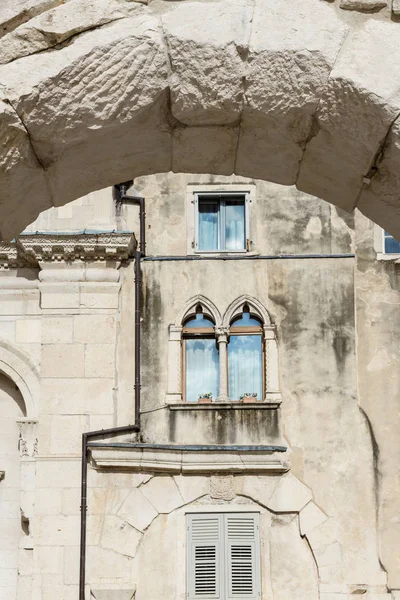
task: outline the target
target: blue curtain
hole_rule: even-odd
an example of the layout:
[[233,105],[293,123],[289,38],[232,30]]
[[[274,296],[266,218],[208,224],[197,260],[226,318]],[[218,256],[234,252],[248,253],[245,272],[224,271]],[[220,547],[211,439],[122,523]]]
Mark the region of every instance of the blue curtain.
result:
[[262,401],[262,339],[261,335],[231,335],[228,349],[229,396],[231,400],[239,400],[241,395],[247,393],[257,393],[257,398]]
[[215,339],[187,339],[185,343],[186,345],[186,401],[197,401],[199,396],[204,393],[211,392],[213,395],[213,400],[217,399],[219,384],[219,357]]
[[388,253],[393,253],[400,254],[400,243],[387,232],[385,232],[385,252]]
[[218,232],[219,228],[218,223],[218,203],[208,203],[199,203],[199,250],[216,250],[219,248],[218,239]]
[[241,250],[245,249],[245,208],[244,203],[236,203],[227,201],[225,208],[225,248],[228,250]]

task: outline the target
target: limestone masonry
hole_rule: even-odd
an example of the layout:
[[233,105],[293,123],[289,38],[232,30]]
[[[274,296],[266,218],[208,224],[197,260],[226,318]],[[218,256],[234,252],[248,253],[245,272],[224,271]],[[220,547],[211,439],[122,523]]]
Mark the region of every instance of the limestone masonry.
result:
[[[385,253],[384,232],[359,212],[351,214],[295,189],[248,178],[167,173],[136,178],[134,192],[146,198],[146,256],[141,259],[141,433],[94,441],[89,447],[86,600],[178,600],[216,597],[212,585],[220,585],[220,600],[349,600],[361,595],[368,600],[400,600],[400,542],[398,356],[400,287],[397,255]],[[135,343],[134,253],[139,240],[138,207],[128,202],[116,203],[109,188],[44,212],[15,240],[0,247],[0,600],[78,600],[79,572],[81,452],[81,433],[134,423]],[[209,242],[216,210],[236,237],[235,250],[208,251],[200,246]],[[212,392],[212,372],[217,373],[214,401],[190,397],[192,382],[201,381],[198,393]],[[259,396],[240,400],[234,390],[253,393],[259,380]],[[246,336],[240,336],[240,323],[250,318]],[[191,329],[197,320],[203,323],[203,334]],[[239,339],[248,350],[234,354]],[[247,242],[240,249],[242,224]],[[260,354],[254,348],[255,339],[260,339]],[[218,525],[218,540],[209,532]],[[229,217],[227,206],[237,211]]]

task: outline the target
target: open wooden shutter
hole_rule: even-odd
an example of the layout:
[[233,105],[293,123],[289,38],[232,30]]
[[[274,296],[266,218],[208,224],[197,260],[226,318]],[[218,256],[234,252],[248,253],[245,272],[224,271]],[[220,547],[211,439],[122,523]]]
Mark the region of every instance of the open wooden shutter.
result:
[[196,515],[190,515],[188,521],[188,600],[223,600],[221,585],[222,549],[223,516],[212,514],[200,514]]
[[259,600],[261,592],[260,585],[259,528],[259,518],[257,514],[238,513],[225,516],[225,533],[227,596],[227,600]]

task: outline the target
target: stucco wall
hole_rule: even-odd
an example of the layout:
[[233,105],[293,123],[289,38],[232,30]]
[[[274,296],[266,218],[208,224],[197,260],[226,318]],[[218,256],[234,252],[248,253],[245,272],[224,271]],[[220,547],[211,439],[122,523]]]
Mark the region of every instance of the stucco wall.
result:
[[[264,600],[349,600],[353,593],[368,592],[368,600],[387,600],[387,569],[390,589],[398,589],[396,488],[398,484],[397,419],[397,265],[376,263],[372,227],[367,220],[355,219],[317,199],[277,185],[235,177],[232,184],[251,190],[251,259],[232,261],[142,260],[142,441],[170,443],[281,444],[288,447],[284,460],[292,470],[268,474],[234,473],[227,489],[215,457],[216,475],[155,474],[150,468],[139,474],[137,465],[110,460],[109,469],[94,455],[89,473],[88,584],[96,600],[129,598],[137,587],[136,600],[154,600],[162,592],[178,600],[185,594],[185,538],[181,527],[188,509],[230,510],[241,504],[262,513],[262,534]],[[134,269],[133,261],[95,263],[78,259],[69,266],[58,260],[17,272],[14,268],[0,273],[0,367],[15,373],[30,419],[20,432],[27,448],[21,481],[23,511],[29,519],[29,539],[20,556],[19,600],[30,598],[76,600],[78,590],[80,453],[81,431],[133,423]],[[261,302],[276,327],[282,406],[264,410],[174,411],[165,405],[168,374],[168,326],[176,323],[189,299],[198,293],[212,300],[222,315],[235,299],[246,294]],[[147,257],[183,256],[191,250],[190,197],[194,189],[227,188],[229,178],[168,174],[135,180],[135,190],[146,197]],[[103,216],[93,213],[95,195],[73,205],[71,218],[53,208],[31,228],[59,230],[90,227],[138,230],[138,208],[128,204],[116,213],[109,190],[102,193]],[[256,259],[256,255],[346,255],[341,257],[274,258]],[[166,559],[159,535],[170,550]],[[347,256],[356,248],[359,258]]]

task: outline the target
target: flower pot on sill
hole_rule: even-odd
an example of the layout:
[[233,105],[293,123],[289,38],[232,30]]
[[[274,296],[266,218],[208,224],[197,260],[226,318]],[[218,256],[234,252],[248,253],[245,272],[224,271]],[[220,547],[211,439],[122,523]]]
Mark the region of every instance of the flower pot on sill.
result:
[[200,397],[198,400],[199,405],[200,404],[207,403],[212,403],[212,398],[204,397]]
[[254,403],[262,401],[257,398],[258,397],[249,396],[245,396],[242,398],[242,402],[245,403]]

